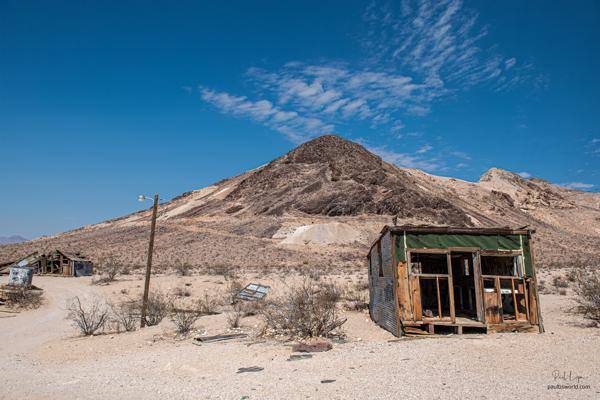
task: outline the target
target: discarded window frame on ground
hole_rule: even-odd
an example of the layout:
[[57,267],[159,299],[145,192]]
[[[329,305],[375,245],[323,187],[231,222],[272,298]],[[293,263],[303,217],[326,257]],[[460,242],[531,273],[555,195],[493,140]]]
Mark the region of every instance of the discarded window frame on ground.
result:
[[251,301],[260,300],[266,297],[266,296],[270,290],[270,287],[264,285],[251,283],[245,287],[236,295],[236,299],[243,300],[247,300]]
[[461,333],[465,330],[484,332],[509,331],[544,331],[540,312],[532,244],[533,231],[524,229],[494,228],[458,228],[410,225],[406,226],[385,226],[378,239],[372,246],[368,255],[370,300],[369,307],[371,318],[382,327],[397,336],[401,335],[409,328],[426,328],[428,332],[434,333],[436,329]]

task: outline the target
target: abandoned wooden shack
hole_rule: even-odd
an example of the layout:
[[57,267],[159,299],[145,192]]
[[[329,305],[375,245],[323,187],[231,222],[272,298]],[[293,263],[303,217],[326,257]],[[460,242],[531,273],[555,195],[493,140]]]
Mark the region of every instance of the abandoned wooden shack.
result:
[[40,254],[37,252],[32,253],[18,261],[6,263],[6,266],[0,273],[5,271],[8,272],[10,266],[15,266],[31,268],[34,274],[45,275],[76,276],[88,276],[93,274],[93,263],[88,259],[82,256],[78,253],[69,253],[57,250],[55,250],[48,254]]
[[466,332],[531,331],[543,332],[543,324],[540,312],[532,244],[532,230],[501,228],[458,228],[410,225],[406,226],[386,226],[370,249],[368,257],[370,302],[369,309],[372,320],[398,337],[407,330],[426,329],[428,333],[443,332],[461,333]]

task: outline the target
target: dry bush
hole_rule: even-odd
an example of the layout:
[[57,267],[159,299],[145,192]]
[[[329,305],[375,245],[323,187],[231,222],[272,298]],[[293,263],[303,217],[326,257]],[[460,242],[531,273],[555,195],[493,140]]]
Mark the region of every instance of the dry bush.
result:
[[585,272],[581,271],[577,274],[576,285],[574,289],[576,294],[576,300],[579,305],[579,310],[583,313],[585,317],[599,324],[600,324],[600,272],[596,271],[589,271]]
[[569,284],[566,278],[562,276],[555,276],[553,279],[553,285],[557,288],[566,288],[570,285]]
[[116,280],[117,275],[121,274],[123,270],[122,265],[112,256],[106,256],[99,261],[98,270],[101,275],[99,278],[92,279],[92,284],[108,284]]
[[73,325],[79,329],[83,335],[87,336],[92,335],[97,332],[103,330],[109,319],[110,314],[109,309],[105,302],[97,297],[90,298],[87,304],[83,305],[78,297],[74,297],[67,303],[68,317],[73,323]]
[[215,264],[217,265],[212,265],[207,268],[207,274],[210,275],[220,275],[224,277],[225,277],[230,274],[231,274],[232,267],[228,265],[224,264]]
[[4,290],[1,295],[9,308],[18,309],[36,309],[42,304],[43,296],[43,292],[36,290],[31,290],[24,287],[22,288],[16,287],[10,289]]
[[238,294],[243,288],[242,284],[237,276],[233,274],[225,276],[227,283],[226,301],[230,304],[236,303]]
[[217,308],[221,303],[214,297],[209,296],[208,293],[205,293],[204,297],[199,298],[196,303],[196,307],[201,314],[207,315],[216,314],[217,312]]
[[116,304],[110,304],[111,311],[110,322],[114,329],[118,332],[126,331],[127,332],[135,331],[140,320],[140,311],[136,302],[131,300],[129,300]]
[[[148,300],[145,321],[147,326],[151,326],[158,325],[169,313],[172,308],[173,301],[170,297],[160,292],[151,292],[149,295]],[[140,311],[142,306],[141,302],[138,302],[138,308]]]
[[278,298],[266,300],[261,308],[260,313],[265,323],[265,331],[272,334],[303,338],[307,337],[330,336],[347,321],[339,316],[336,303],[340,298],[340,290],[332,284],[317,282],[311,279],[306,279],[301,283],[290,288],[290,293]]
[[192,271],[192,265],[188,262],[183,262],[176,261],[173,267],[177,275],[182,276],[190,276]]
[[190,297],[191,295],[191,294],[190,290],[186,287],[177,287],[173,290],[173,294],[178,297]]
[[232,328],[239,328],[241,320],[244,315],[244,308],[242,304],[243,303],[236,303],[233,307],[232,311],[228,312],[227,315],[227,322],[229,327]]
[[195,309],[182,309],[173,307],[170,313],[170,320],[174,323],[176,328],[176,332],[180,335],[184,336],[188,334],[192,329],[195,322],[199,319],[202,314],[199,310]]

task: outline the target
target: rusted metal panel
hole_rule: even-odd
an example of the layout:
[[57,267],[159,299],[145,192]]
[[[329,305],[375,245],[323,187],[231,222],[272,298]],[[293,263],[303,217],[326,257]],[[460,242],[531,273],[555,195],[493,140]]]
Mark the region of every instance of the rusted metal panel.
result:
[[[380,245],[372,247],[370,252],[371,272],[369,276],[370,296],[370,300],[369,304],[371,317],[377,324],[395,335],[398,335],[398,328],[396,310],[396,303],[394,293],[395,277],[394,279],[391,245],[391,238],[389,234],[382,238]],[[380,276],[380,268],[384,276]],[[381,248],[381,255],[378,253]]]
[[383,271],[385,277],[392,277],[394,276],[392,268],[393,264],[392,255],[392,249],[391,236],[390,232],[386,232],[381,239],[381,256]]

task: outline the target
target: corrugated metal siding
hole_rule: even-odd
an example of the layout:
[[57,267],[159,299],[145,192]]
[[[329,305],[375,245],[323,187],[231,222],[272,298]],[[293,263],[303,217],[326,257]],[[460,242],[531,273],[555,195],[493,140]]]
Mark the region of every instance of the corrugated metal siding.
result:
[[372,273],[369,277],[370,291],[370,313],[373,320],[378,324],[395,335],[398,335],[395,303],[394,296],[394,280],[392,266],[391,236],[389,232],[381,239],[381,257],[384,276],[379,277],[379,259],[378,246],[374,246],[370,254],[371,266]]

